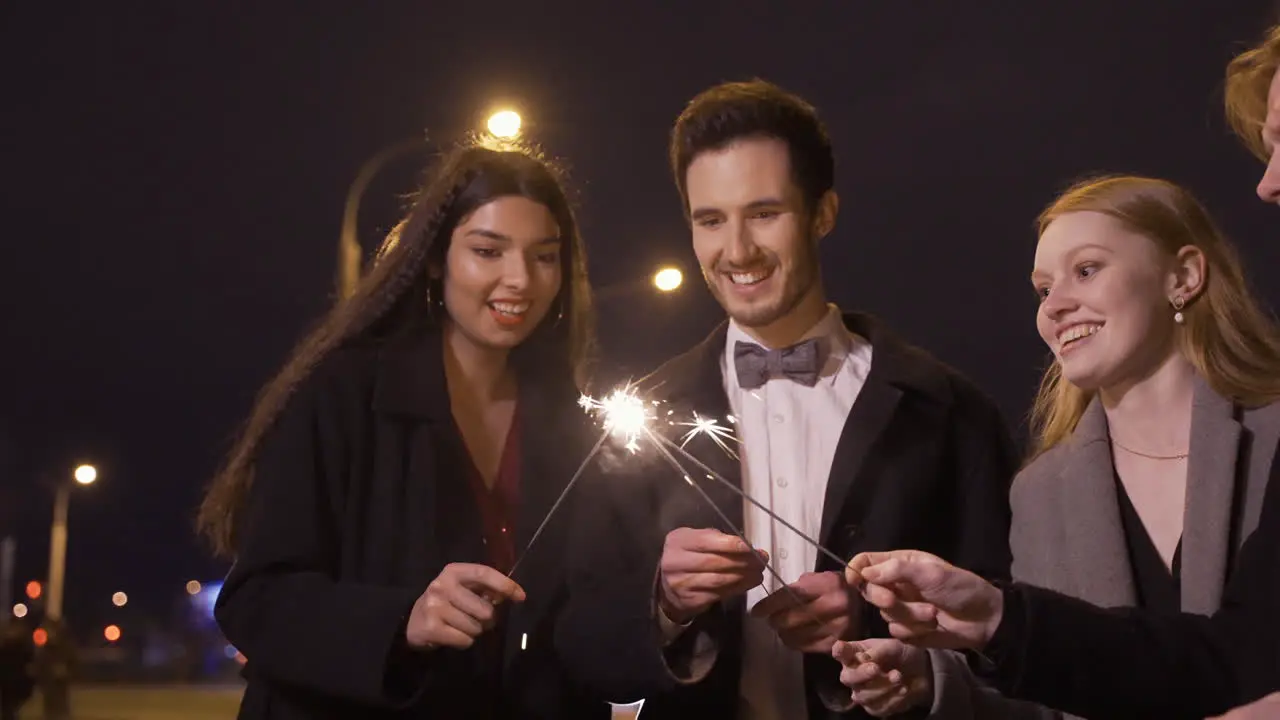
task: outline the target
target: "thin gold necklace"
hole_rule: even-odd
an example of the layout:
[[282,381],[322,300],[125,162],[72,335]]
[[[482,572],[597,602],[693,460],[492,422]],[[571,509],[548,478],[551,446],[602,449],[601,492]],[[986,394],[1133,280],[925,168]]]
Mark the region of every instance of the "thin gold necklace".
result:
[[1150,459],[1159,460],[1170,460],[1183,459],[1188,457],[1188,452],[1184,452],[1172,455],[1160,455],[1145,453],[1129,448],[1112,438],[1111,440],[1112,444],[1129,453]]

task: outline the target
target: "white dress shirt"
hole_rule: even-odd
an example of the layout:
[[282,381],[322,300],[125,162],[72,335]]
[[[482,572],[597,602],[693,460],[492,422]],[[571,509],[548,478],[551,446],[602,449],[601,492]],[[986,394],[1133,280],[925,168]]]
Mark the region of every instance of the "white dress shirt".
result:
[[[724,385],[734,417],[745,492],[815,540],[819,534],[826,487],[836,448],[847,417],[868,375],[872,359],[871,343],[847,329],[835,305],[802,339],[819,338],[827,351],[819,379],[812,388],[786,378],[772,378],[759,388],[748,390],[740,387],[733,360],[736,341],[761,345],[735,323],[729,324],[721,366]],[[744,645],[739,718],[746,720],[799,720],[807,717],[802,654],[786,647],[763,619],[744,618]],[[745,534],[754,547],[768,550],[772,567],[789,584],[816,567],[817,550],[754,505],[744,502]],[[777,588],[778,582],[766,571],[765,584],[747,593],[747,610]]]

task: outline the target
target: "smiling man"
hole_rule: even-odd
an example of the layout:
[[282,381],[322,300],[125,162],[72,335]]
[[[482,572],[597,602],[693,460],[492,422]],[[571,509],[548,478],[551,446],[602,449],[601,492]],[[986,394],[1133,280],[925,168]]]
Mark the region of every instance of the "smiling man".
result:
[[842,566],[800,536],[812,537],[838,558],[874,548],[926,547],[979,574],[1000,578],[1009,572],[1007,491],[1017,457],[997,408],[972,384],[864,313],[843,313],[825,299],[818,245],[834,228],[838,212],[832,145],[812,106],[766,81],[715,86],[694,98],[674,125],[670,149],[673,170],[691,227],[693,249],[706,282],[729,318],[696,347],[669,361],[641,383],[642,393],[682,417],[729,418],[740,443],[732,457],[707,437],[694,437],[686,448],[696,459],[755,499],[750,503],[699,473],[693,478],[715,500],[716,510],[664,465],[644,466],[639,478],[592,483],[591,517],[578,524],[569,617],[562,625],[564,646],[584,679],[616,702],[646,697],[643,717],[824,718],[856,712],[829,651],[837,639],[884,633],[884,625],[842,581]]

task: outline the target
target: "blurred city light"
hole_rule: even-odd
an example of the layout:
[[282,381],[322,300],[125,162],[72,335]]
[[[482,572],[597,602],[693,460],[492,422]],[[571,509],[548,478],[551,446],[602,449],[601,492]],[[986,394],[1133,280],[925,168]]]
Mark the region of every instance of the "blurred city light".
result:
[[28,608],[25,604],[19,603],[13,606],[12,612],[15,618],[24,618],[28,613]]
[[201,583],[195,580],[191,580],[186,585],[186,592],[190,595],[196,595],[200,593],[202,588]]
[[112,603],[117,607],[122,607],[126,605],[128,601],[128,597],[126,593],[122,592],[115,592],[112,597]]
[[38,647],[43,647],[48,641],[48,632],[43,628],[38,628],[33,632],[32,636],[34,644]]
[[113,624],[105,627],[103,633],[105,639],[109,642],[113,643],[119,640],[121,636],[121,631],[119,627]]
[[33,580],[28,582],[25,588],[26,596],[33,601],[41,597],[43,590],[42,584],[37,581]]

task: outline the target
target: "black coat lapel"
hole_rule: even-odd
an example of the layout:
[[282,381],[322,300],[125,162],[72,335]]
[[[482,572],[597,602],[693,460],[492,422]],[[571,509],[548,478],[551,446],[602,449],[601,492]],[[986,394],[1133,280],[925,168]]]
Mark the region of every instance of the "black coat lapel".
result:
[[870,316],[858,313],[844,315],[845,326],[851,331],[869,340],[872,346],[872,362],[871,369],[843,427],[826,486],[819,539],[824,545],[847,544],[848,538],[831,538],[838,519],[860,522],[885,477],[870,462],[898,410],[905,392],[918,392],[938,398],[950,397],[946,379],[929,358],[903,342],[886,327]]

